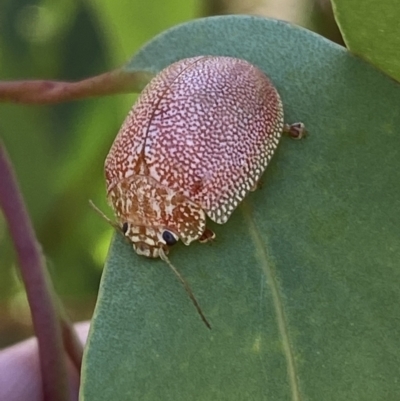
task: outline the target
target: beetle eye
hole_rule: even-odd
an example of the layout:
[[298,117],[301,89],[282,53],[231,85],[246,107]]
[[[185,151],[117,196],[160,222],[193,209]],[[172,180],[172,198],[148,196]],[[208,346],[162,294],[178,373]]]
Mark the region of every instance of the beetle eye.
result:
[[166,230],[166,231],[163,232],[162,237],[166,243],[167,245],[171,246],[177,243],[177,239],[175,237],[171,232]]
[[128,229],[128,224],[126,221],[125,223],[123,223],[122,227],[122,231],[125,235]]

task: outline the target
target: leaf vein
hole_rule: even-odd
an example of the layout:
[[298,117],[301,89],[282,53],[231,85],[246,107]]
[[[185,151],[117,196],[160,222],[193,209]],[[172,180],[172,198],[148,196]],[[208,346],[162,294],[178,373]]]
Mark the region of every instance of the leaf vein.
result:
[[249,231],[255,246],[257,255],[259,259],[262,268],[267,279],[267,282],[271,292],[279,333],[281,337],[283,350],[287,365],[287,372],[291,390],[292,401],[301,401],[301,396],[300,392],[296,365],[293,350],[289,338],[288,325],[276,276],[267,247],[253,218],[250,207],[247,202],[242,202],[242,209],[244,217],[248,224]]

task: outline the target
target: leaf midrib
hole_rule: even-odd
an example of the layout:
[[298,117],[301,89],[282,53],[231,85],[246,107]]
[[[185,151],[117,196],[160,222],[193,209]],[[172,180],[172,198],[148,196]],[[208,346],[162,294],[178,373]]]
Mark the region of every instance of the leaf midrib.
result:
[[291,392],[291,397],[292,401],[301,401],[301,395],[299,389],[297,370],[294,355],[290,341],[287,320],[284,309],[279,287],[276,279],[276,275],[272,261],[268,251],[268,246],[263,239],[260,232],[253,219],[250,206],[244,201],[241,208],[256,250],[256,255],[259,260],[262,269],[267,279],[267,284],[270,289],[279,333],[281,338],[283,351],[287,364],[287,371]]

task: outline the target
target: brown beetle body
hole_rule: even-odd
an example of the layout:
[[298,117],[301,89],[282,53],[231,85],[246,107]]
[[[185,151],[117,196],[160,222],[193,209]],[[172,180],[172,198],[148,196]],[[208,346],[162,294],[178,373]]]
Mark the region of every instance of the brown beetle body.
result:
[[105,163],[108,199],[125,234],[132,242],[137,253],[150,257],[159,257],[161,248],[167,255],[170,246],[180,239],[188,246],[192,241],[209,237],[209,232],[204,236],[206,229],[206,215],[213,221],[222,224],[228,220],[232,212],[259,180],[275,151],[284,128],[282,104],[278,92],[262,71],[244,60],[227,57],[202,56],[179,61],[166,68],[149,83],[130,112],[112,146]]

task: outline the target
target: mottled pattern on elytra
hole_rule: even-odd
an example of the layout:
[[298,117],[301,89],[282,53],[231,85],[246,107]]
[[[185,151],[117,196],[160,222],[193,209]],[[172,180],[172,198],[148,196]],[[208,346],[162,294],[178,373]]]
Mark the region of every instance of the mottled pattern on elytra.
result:
[[[221,224],[226,222],[235,208],[255,185],[264,171],[278,144],[283,128],[283,112],[280,97],[270,81],[260,70],[243,60],[225,57],[203,56],[180,61],[166,68],[149,83],[130,112],[113,144],[105,163],[105,169],[109,198],[121,222],[128,221],[132,225],[151,227],[160,227],[159,231],[148,235],[157,237],[161,247],[163,229],[174,231],[187,244],[200,237],[205,228],[205,223],[195,228],[193,224],[202,208],[213,221]],[[161,189],[169,194],[175,193],[186,207],[177,214],[170,213],[166,219],[165,209],[171,209],[171,198],[164,198],[160,194]],[[179,216],[174,226],[172,216]],[[187,219],[191,228],[184,224]],[[177,201],[172,206],[179,207]],[[150,237],[148,244],[153,243]]]

